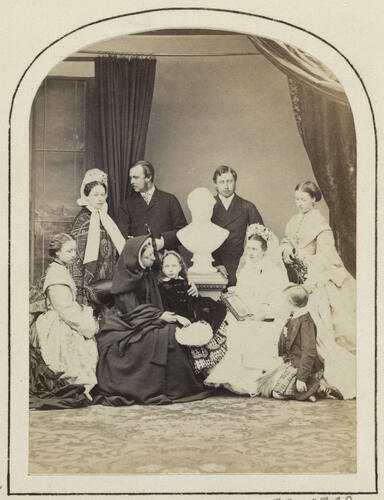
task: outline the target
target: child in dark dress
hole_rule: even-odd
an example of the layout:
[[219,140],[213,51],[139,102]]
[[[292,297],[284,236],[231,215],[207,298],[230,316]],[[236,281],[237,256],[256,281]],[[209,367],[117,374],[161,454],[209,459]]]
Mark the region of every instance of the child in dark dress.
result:
[[180,255],[174,251],[166,251],[161,260],[163,278],[159,285],[159,289],[161,296],[164,310],[175,313],[176,321],[181,326],[176,333],[176,338],[179,343],[192,346],[206,345],[211,340],[214,328],[219,326],[225,314],[220,314],[220,323],[216,325],[215,317],[219,304],[209,298],[203,297],[194,297],[188,294],[188,290],[190,286],[188,282],[186,266]]

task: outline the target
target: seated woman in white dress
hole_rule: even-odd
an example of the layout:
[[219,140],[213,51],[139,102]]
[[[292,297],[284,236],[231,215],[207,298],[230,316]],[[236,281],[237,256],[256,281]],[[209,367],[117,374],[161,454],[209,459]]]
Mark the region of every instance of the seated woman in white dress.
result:
[[288,284],[287,273],[278,255],[278,241],[275,235],[261,224],[253,224],[248,227],[244,253],[241,259],[237,273],[237,286],[229,289],[229,293],[236,294],[246,306],[251,314],[243,321],[238,321],[229,311],[227,315],[228,326],[227,331],[227,340],[228,350],[224,357],[212,370],[205,382],[208,385],[217,386],[222,385],[235,393],[253,395],[257,394],[257,379],[266,372],[276,367],[279,362],[277,344],[282,327],[286,318],[280,314],[283,291]]
[[76,301],[76,287],[67,267],[76,258],[76,243],[71,236],[63,233],[54,236],[49,245],[49,255],[54,259],[47,270],[43,288],[46,295],[47,311],[39,316],[36,322],[36,330],[35,343],[40,349],[42,357],[49,368],[55,372],[62,372],[62,378],[66,378],[71,383],[85,385],[85,394],[89,397],[89,392],[96,383],[96,365],[98,357],[96,342],[94,336],[98,329],[98,325],[93,316],[92,308],[88,306],[80,306]]
[[290,276],[290,280],[303,285],[310,294],[308,308],[317,328],[317,349],[324,362],[324,376],[328,383],[338,388],[346,400],[355,397],[355,323],[356,319],[355,302],[355,281],[345,268],[336,250],[332,229],[322,215],[315,207],[315,203],[321,199],[321,193],[317,185],[308,181],[297,185],[295,189],[295,201],[299,212],[290,219],[286,227],[285,237],[281,244],[282,256]]

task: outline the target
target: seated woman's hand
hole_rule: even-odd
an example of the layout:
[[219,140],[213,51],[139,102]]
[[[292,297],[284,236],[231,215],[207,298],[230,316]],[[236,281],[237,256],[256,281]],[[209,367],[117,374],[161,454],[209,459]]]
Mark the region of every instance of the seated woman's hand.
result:
[[285,247],[282,254],[283,260],[286,264],[292,264],[292,263],[294,259],[294,251],[292,247]]
[[307,386],[305,382],[297,379],[296,382],[296,388],[298,392],[303,392],[307,391]]
[[228,279],[228,273],[224,265],[217,265],[216,268],[219,273],[226,279]]
[[166,311],[161,315],[160,319],[166,322],[167,323],[174,323],[177,321],[177,317],[175,313],[167,311]]
[[158,238],[160,239],[155,239],[156,250],[159,251],[163,249],[164,247],[164,241],[163,237]]
[[310,274],[303,284],[303,286],[307,292],[309,294],[313,293],[318,283],[317,284],[317,279],[316,279],[312,276]]
[[198,297],[199,295],[199,293],[197,287],[194,282],[189,282],[190,287],[189,288],[187,292],[189,296]]
[[325,274],[320,275],[317,280],[317,286],[322,287],[326,285],[329,280],[329,276],[324,273]]
[[92,327],[82,328],[78,330],[78,333],[82,336],[88,339],[90,339],[94,337],[98,330],[98,325],[95,319],[95,324],[92,329]]
[[305,256],[300,256],[300,259],[307,268],[311,266],[313,262],[313,259],[308,255],[303,255]]
[[266,316],[266,311],[264,307],[262,306],[261,306],[254,308],[252,311],[251,319],[253,320],[260,321],[264,320]]
[[261,311],[256,311],[258,312],[253,312],[251,316],[251,319],[257,321],[263,321],[265,318],[265,313]]
[[179,323],[184,327],[190,326],[191,324],[190,320],[189,319],[179,315],[177,315],[177,322]]

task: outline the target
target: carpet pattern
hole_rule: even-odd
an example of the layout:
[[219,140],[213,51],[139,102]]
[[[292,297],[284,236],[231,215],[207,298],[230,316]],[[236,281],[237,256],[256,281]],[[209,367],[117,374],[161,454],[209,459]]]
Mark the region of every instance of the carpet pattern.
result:
[[117,408],[98,406],[68,410],[30,411],[30,441],[29,474],[81,474],[178,473],[246,473],[250,474],[265,473],[356,473],[356,422],[355,401],[338,401],[326,400],[315,403],[252,398],[230,395],[220,395],[202,401],[164,406],[134,406]]

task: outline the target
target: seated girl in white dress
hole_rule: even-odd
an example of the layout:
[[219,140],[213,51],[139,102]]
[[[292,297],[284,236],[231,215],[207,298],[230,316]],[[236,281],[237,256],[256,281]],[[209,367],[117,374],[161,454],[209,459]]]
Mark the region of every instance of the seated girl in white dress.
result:
[[76,242],[68,234],[62,233],[54,236],[49,245],[49,255],[55,260],[48,266],[43,288],[46,295],[47,311],[39,316],[36,322],[36,338],[35,342],[40,349],[42,357],[49,368],[55,372],[62,372],[62,377],[67,379],[71,383],[85,385],[85,394],[89,397],[89,392],[96,383],[96,365],[98,357],[97,348],[94,336],[98,329],[98,325],[93,315],[92,307],[86,306],[80,306],[76,301],[76,287],[67,267],[76,258]]
[[253,395],[257,393],[257,379],[267,371],[274,369],[279,362],[277,345],[281,329],[286,318],[280,314],[283,291],[288,284],[287,274],[278,254],[278,240],[272,232],[260,224],[251,224],[247,230],[246,241],[244,253],[240,261],[237,273],[237,286],[229,289],[230,294],[236,294],[247,307],[251,314],[243,321],[238,321],[229,311],[227,315],[228,326],[227,331],[227,340],[228,350],[224,357],[213,369],[205,381],[207,385],[217,386],[222,385],[235,393]]

